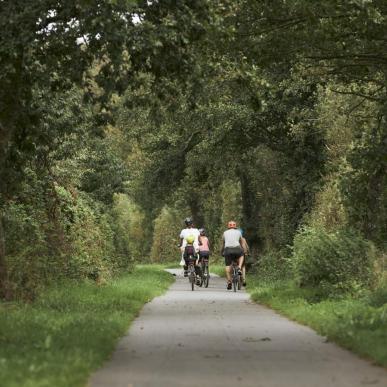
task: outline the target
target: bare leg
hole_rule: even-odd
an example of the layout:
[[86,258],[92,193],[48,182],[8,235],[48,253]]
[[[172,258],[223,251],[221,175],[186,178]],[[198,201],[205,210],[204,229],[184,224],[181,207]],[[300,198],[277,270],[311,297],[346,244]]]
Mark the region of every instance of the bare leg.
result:
[[230,282],[231,282],[231,266],[226,266],[226,273],[227,281]]
[[238,265],[240,269],[242,269],[244,264],[244,255],[242,255],[242,256],[238,258]]

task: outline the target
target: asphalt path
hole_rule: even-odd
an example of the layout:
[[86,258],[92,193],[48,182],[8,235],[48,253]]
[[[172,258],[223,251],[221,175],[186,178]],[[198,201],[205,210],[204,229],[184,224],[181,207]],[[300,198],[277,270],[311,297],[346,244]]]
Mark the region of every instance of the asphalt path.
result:
[[268,308],[253,303],[246,292],[226,291],[224,279],[211,277],[209,288],[197,288],[192,292],[187,279],[177,274],[176,281],[165,295],[156,298],[145,306],[139,316],[132,324],[126,336],[122,338],[110,360],[91,377],[89,385],[93,387],[218,387],[238,386],[255,387],[363,387],[368,386],[387,387],[387,371],[329,342],[309,328],[290,321]]

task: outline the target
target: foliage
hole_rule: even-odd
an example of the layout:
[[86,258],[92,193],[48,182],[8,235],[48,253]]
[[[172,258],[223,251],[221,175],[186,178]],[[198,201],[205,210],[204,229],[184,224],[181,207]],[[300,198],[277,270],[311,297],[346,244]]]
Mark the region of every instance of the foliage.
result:
[[165,206],[161,211],[159,216],[155,220],[152,245],[150,257],[153,262],[168,262],[175,261],[177,265],[181,257],[180,250],[178,249],[179,237],[182,227],[182,222],[177,212]]
[[[0,296],[10,296],[10,289],[33,295],[56,272],[72,278],[93,278],[98,282],[131,266],[133,260],[142,260],[150,252],[153,260],[168,260],[177,255],[174,247],[182,219],[188,214],[207,229],[214,251],[218,250],[225,221],[232,217],[241,224],[258,265],[269,277],[280,278],[288,271],[279,256],[294,243],[300,252],[306,245],[314,255],[311,279],[318,270],[317,251],[327,244],[329,253],[344,262],[339,275],[325,283],[329,294],[369,283],[363,274],[346,271],[352,262],[362,261],[352,250],[368,251],[362,237],[373,242],[382,251],[386,249],[386,146],[387,67],[383,57],[387,9],[384,1],[288,1],[207,0],[170,2],[122,1],[68,2],[58,5],[44,0],[33,6],[28,1],[0,2],[0,27],[5,31],[0,41],[0,173],[0,241]],[[320,231],[323,239],[296,233],[303,226]],[[28,257],[32,257],[29,276],[23,271]],[[355,233],[347,236],[341,229],[356,229]],[[311,285],[321,287],[321,280],[310,280]],[[18,240],[17,235],[27,230],[31,233]]]
[[55,191],[59,207],[55,207],[55,223],[50,226],[50,218],[41,202],[42,197],[35,197],[29,206],[12,202],[5,210],[5,225],[7,232],[6,244],[13,247],[8,249],[7,262],[9,273],[9,280],[15,296],[22,296],[31,299],[35,297],[37,291],[50,282],[65,278],[82,279],[87,278],[99,281],[104,281],[119,270],[129,270],[131,266],[131,254],[127,245],[116,246],[116,239],[127,240],[126,234],[128,230],[121,228],[119,214],[115,216],[106,214],[104,208],[93,201],[84,194],[79,194],[75,197],[63,187],[57,186]]
[[318,191],[315,197],[315,203],[310,213],[306,214],[304,218],[305,223],[309,225],[310,227],[318,229],[323,229],[331,232],[348,224],[348,219],[345,207],[343,205],[337,180],[339,176],[328,175],[325,183],[319,192]]
[[358,232],[343,229],[332,232],[327,232],[321,229],[305,228],[294,238],[293,254],[292,258],[295,274],[301,287],[310,287],[318,288],[324,296],[333,296],[345,292],[356,292],[364,286],[370,286],[374,279],[373,267],[375,260],[375,250],[369,241],[364,240]]
[[[72,261],[71,273],[83,277],[87,265],[89,275],[99,279],[101,272],[114,271],[118,263],[113,256],[112,244],[113,232],[109,224],[113,194],[124,191],[128,177],[128,170],[106,135],[104,127],[112,118],[118,96],[128,88],[135,92],[142,87],[137,75],[149,74],[153,95],[162,99],[173,94],[175,87],[164,90],[157,85],[166,82],[169,75],[183,88],[201,72],[196,68],[193,42],[204,40],[206,35],[205,27],[211,19],[211,9],[206,1],[192,2],[179,1],[179,6],[169,3],[134,1],[109,1],[52,3],[51,1],[41,1],[32,5],[29,1],[2,2],[0,4],[0,28],[6,32],[0,36],[0,62],[2,69],[0,76],[0,179],[2,183],[0,187],[0,297],[12,298],[12,280],[7,266],[9,242],[3,216],[11,202],[25,207],[23,195],[29,168],[37,179],[37,186],[43,186],[42,192],[33,192],[41,205],[39,209],[46,217],[34,219],[35,223],[46,225],[40,231],[44,237],[44,245],[55,258],[54,262],[62,262],[62,255],[68,256],[68,246],[73,224],[56,218],[57,214],[71,211],[56,193],[55,184],[75,195],[81,191],[96,201],[89,206],[99,210],[89,218],[87,224],[96,228],[85,241],[78,240],[77,248],[80,252]],[[100,201],[107,206],[101,211]],[[40,286],[38,278],[33,286]],[[76,267],[83,268],[76,274]],[[124,261],[118,266],[127,266]],[[48,194],[51,199],[44,202]],[[23,266],[23,259],[17,263]]]
[[[349,221],[358,229],[362,231],[366,237],[374,241],[381,247],[385,247],[387,231],[387,160],[386,154],[387,134],[387,128],[383,117],[377,127],[371,127],[364,131],[355,133],[357,138],[352,149],[348,155],[348,167],[345,169],[340,177],[340,187],[344,202],[348,210]],[[356,202],[356,206],[352,205]]]
[[88,193],[98,201],[108,204],[112,203],[114,193],[121,193],[125,191],[125,183],[128,179],[128,170],[123,162],[116,154],[115,150],[105,141],[98,139],[91,141],[88,157],[84,162],[85,171],[81,178],[80,185],[81,190]]
[[12,303],[0,303],[0,373],[2,377],[2,384],[10,387],[17,386],[70,386],[84,386],[90,373],[102,365],[116,345],[117,339],[125,333],[129,324],[137,315],[144,304],[167,289],[172,280],[171,276],[157,267],[147,267],[141,266],[130,274],[98,286],[89,280],[78,284],[73,281],[58,282],[55,286],[48,287],[32,304]]
[[293,273],[290,260],[285,256],[287,256],[286,251],[273,251],[272,251],[260,256],[258,261],[254,265],[251,272],[255,274],[265,281],[272,281],[288,279],[293,277]]
[[[114,241],[117,251],[124,260],[128,261],[128,257],[131,261],[142,262],[149,248],[149,241],[147,240],[145,232],[146,228],[144,224],[145,221],[143,212],[141,210],[128,195],[122,194],[115,194],[113,200],[114,200],[114,204],[112,212],[112,227],[114,231]],[[126,268],[128,267],[126,263]]]

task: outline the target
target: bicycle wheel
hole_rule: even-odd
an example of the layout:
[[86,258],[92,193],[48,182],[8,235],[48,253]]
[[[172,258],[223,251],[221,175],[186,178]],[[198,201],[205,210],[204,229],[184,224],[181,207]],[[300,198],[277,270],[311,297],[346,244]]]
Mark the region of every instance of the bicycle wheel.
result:
[[235,293],[236,292],[237,286],[237,279],[236,275],[237,275],[235,270],[234,268],[232,280],[233,285],[233,289]]
[[204,269],[204,274],[205,272],[204,279],[205,288],[207,288],[209,284],[209,268],[207,264]]
[[200,268],[200,282],[199,286],[202,287],[204,282],[204,265],[201,265]]
[[237,286],[238,290],[241,290],[242,281],[241,279],[241,275],[238,274],[237,279]]
[[196,275],[195,274],[194,269],[191,268],[190,275],[191,290],[194,291],[194,287],[196,279]]

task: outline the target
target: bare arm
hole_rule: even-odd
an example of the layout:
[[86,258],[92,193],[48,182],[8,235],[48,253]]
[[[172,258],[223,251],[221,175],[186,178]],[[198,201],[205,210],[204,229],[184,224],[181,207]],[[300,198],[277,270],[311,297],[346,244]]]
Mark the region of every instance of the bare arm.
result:
[[222,241],[222,245],[220,254],[223,256],[225,247],[225,241],[223,237]]

